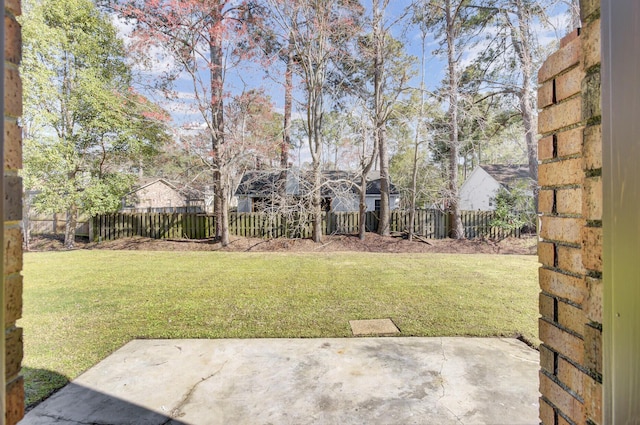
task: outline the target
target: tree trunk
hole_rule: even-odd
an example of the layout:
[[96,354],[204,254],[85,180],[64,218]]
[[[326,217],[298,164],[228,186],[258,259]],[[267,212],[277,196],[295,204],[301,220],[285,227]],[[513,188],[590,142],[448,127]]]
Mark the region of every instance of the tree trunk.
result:
[[312,159],[312,177],[313,181],[312,194],[312,221],[313,225],[312,238],[314,242],[319,243],[322,241],[322,212],[321,207],[322,195],[321,191],[322,181],[322,174],[323,141],[322,132],[323,104],[324,87],[326,67],[324,66],[316,68],[312,66],[309,69],[307,78],[311,77],[312,81],[307,82],[308,99],[307,108],[308,106],[307,116],[309,135],[309,146]]
[[322,240],[322,212],[321,205],[322,201],[321,190],[321,172],[320,161],[313,163],[313,181],[312,212],[312,223],[313,227],[312,232],[312,240],[316,243],[320,243]]
[[359,194],[359,230],[358,237],[359,235],[359,240],[364,241],[366,232],[366,188],[367,184],[366,179],[366,172],[361,177],[360,189]]
[[450,230],[449,235],[451,238],[460,239],[464,238],[464,229],[461,221],[459,207],[458,172],[459,145],[458,134],[458,84],[456,50],[455,44],[456,38],[455,18],[452,14],[452,6],[450,0],[446,0],[445,4],[446,12],[446,31],[448,62],[449,84],[448,90],[449,104],[450,137],[449,144],[449,180],[448,184],[449,196],[449,200]]
[[366,149],[366,144],[367,134],[364,126],[362,129],[363,134],[362,135],[363,144],[362,148],[361,167],[361,178],[359,198],[359,211],[360,215],[359,228],[359,239],[364,240],[366,236],[366,212],[367,208],[366,203],[366,199],[367,177],[373,166],[377,158],[378,150],[378,145],[376,140],[373,141],[372,151],[369,157],[367,156]]
[[64,244],[65,248],[70,249],[74,248],[78,215],[78,207],[74,202],[68,209],[66,215],[65,231],[65,235]]
[[[322,156],[323,152],[322,129],[322,113],[323,109],[322,96],[323,91],[321,87],[314,87],[309,92],[310,99],[308,115],[309,143],[312,159],[312,178],[313,182],[312,186],[311,209],[313,229],[312,234],[313,242],[320,243],[322,239],[322,212],[321,207],[322,195],[321,191],[322,179]],[[317,79],[324,82],[324,76]]]
[[414,229],[414,225],[416,210],[417,187],[418,167],[419,141],[419,134],[420,126],[418,123],[416,130],[416,137],[414,149],[413,167],[412,171],[411,190],[411,194],[409,214],[409,222],[407,230],[408,236],[408,241],[413,241]]
[[285,93],[284,116],[283,141],[282,140],[280,166],[284,169],[288,168],[289,156],[289,150],[291,142],[291,129],[293,80],[294,56],[294,44],[293,35],[290,34],[285,76]]
[[216,237],[224,247],[228,243],[228,216],[226,194],[223,186],[226,177],[223,173],[223,161],[221,157],[221,147],[224,143],[224,120],[223,65],[222,34],[217,27],[222,21],[222,5],[218,4],[213,7],[210,15],[212,31],[212,35],[209,46],[211,67],[210,72],[211,98],[210,102],[211,108],[211,137],[214,173],[213,174],[216,212]]
[[31,224],[30,221],[31,203],[31,199],[29,194],[25,191],[23,191],[23,203],[24,207],[22,212],[23,222],[23,235],[24,241],[25,251],[29,251],[30,249]]
[[378,146],[380,165],[380,189],[381,195],[380,204],[378,234],[385,236],[390,235],[390,212],[389,197],[390,193],[389,172],[389,161],[388,150],[386,142],[386,135],[384,95],[384,56],[385,36],[380,8],[379,0],[373,0],[374,28],[374,82],[375,132],[376,142]]
[[527,153],[529,172],[530,176],[533,181],[537,182],[538,178],[538,160],[537,149],[538,145],[537,136],[537,116],[535,112],[535,108],[532,104],[530,97],[530,78],[527,82],[527,77],[525,77],[525,83],[520,97],[520,104],[522,111],[523,124],[525,132],[525,137],[527,149]]
[[229,213],[228,184],[224,184],[222,188],[221,201],[221,217],[222,229],[221,235],[220,242],[222,246],[226,246],[230,243],[229,230],[229,225],[228,227],[229,219]]
[[390,194],[389,171],[389,159],[386,141],[386,129],[384,123],[377,131],[378,138],[380,165],[380,191],[381,193],[379,217],[380,218],[378,230],[378,234],[385,236],[390,236]]

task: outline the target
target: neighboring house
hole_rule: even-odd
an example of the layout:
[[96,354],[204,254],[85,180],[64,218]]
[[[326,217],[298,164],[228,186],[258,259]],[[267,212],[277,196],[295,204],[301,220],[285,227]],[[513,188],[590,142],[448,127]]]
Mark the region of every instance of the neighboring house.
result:
[[[513,187],[517,186],[531,188],[532,183],[527,165],[483,165],[475,168],[460,188],[460,201],[459,208],[462,210],[470,210],[491,211],[495,210],[495,204],[494,199],[499,189],[504,188],[508,190]],[[529,189],[529,193],[533,196],[533,191]]]
[[170,182],[164,179],[159,178],[141,185],[130,192],[123,198],[122,207],[122,211],[137,211],[141,210],[157,212],[202,212],[207,211],[207,206],[211,204],[206,191],[201,191],[190,189],[180,189]]
[[[312,189],[310,173],[294,169],[283,171],[263,171],[259,170],[249,171],[244,174],[235,193],[238,204],[238,212],[260,212],[278,208],[284,198],[288,207],[295,207],[295,203],[310,193]],[[340,212],[346,212],[359,211],[359,179],[355,174],[344,171],[324,171],[322,175],[322,184],[321,191],[323,211]],[[367,181],[366,197],[367,211],[374,211],[380,209],[380,183],[379,179]],[[396,187],[391,184],[390,204],[392,209],[398,208],[400,195]]]
[[[381,193],[381,188],[380,190],[381,181],[379,177],[376,179],[367,181],[366,196],[365,200],[367,207],[367,211],[380,211]],[[393,183],[390,183],[390,208],[395,209],[399,208],[400,200],[400,192]],[[356,202],[356,211],[358,210]],[[356,191],[356,197],[358,194]]]

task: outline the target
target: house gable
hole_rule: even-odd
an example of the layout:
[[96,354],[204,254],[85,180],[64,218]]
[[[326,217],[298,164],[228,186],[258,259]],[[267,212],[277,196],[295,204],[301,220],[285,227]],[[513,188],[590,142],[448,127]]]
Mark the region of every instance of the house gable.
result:
[[[472,210],[491,211],[495,210],[494,198],[501,187],[509,190],[518,186],[523,187],[525,186],[530,187],[532,181],[529,176],[528,166],[524,165],[513,165],[515,166],[496,164],[498,165],[484,165],[476,167],[461,187],[460,190],[460,203],[459,205],[461,210]],[[526,190],[527,195],[533,196],[533,190]]]
[[177,189],[174,185],[163,179],[157,179],[140,187],[126,195],[123,205],[125,209],[130,208],[140,209],[141,208],[166,208],[185,207],[187,204],[185,198]]
[[460,202],[459,206],[461,210],[473,210],[490,211],[495,209],[493,199],[501,186],[501,184],[481,167],[477,167],[460,188]]

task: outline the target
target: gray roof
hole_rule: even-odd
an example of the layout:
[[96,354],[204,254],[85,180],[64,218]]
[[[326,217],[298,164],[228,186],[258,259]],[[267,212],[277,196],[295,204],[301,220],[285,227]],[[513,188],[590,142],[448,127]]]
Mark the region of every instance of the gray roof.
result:
[[[304,187],[309,185],[312,180],[311,176],[311,172],[294,169],[290,169],[285,171],[275,171],[253,170],[245,172],[235,192],[235,195],[253,195],[264,196],[280,189],[285,181],[287,195],[297,195],[305,191]],[[323,188],[321,189],[323,196],[330,196],[337,191],[343,193],[347,191],[357,193],[360,179],[355,173],[337,170],[338,171],[322,171]],[[380,179],[367,182],[366,194],[380,194]],[[390,190],[391,194],[399,194],[399,190],[391,183]]]
[[[373,195],[377,194],[381,194],[381,179],[378,177],[377,179],[369,181],[367,183],[366,193]],[[400,193],[396,186],[391,182],[389,188],[390,194],[398,194]]]
[[[244,174],[235,192],[236,195],[243,194],[266,194],[278,189],[285,182],[284,177],[288,181],[290,177],[288,172],[282,171],[272,171],[252,170],[244,173]],[[287,194],[295,194],[296,189],[287,184]]]
[[497,182],[506,187],[513,185],[514,183],[531,180],[528,165],[510,165],[494,164],[492,165],[481,165],[480,167],[493,177]]

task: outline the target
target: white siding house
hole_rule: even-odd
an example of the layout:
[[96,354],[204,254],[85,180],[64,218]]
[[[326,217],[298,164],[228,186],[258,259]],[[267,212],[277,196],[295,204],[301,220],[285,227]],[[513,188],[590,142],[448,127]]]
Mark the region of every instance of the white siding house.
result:
[[511,185],[518,184],[526,185],[530,182],[528,166],[524,165],[508,166],[510,165],[483,165],[475,168],[460,188],[460,202],[459,206],[461,210],[470,210],[491,211],[495,210],[495,206],[494,199],[499,189],[503,187],[508,190]]

